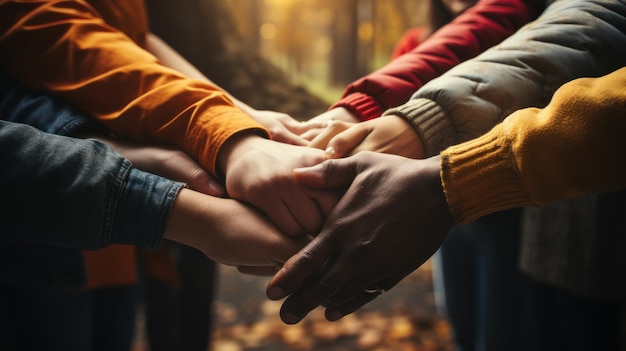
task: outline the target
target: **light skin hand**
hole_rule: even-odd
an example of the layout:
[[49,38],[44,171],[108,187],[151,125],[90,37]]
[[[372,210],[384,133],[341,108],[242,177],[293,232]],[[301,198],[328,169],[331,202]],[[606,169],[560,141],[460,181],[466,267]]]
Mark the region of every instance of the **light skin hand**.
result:
[[[341,121],[330,121],[325,129],[318,134],[307,146],[324,150],[328,149],[328,143],[337,135],[349,129],[354,126],[359,125],[356,123],[352,123]],[[326,155],[327,158],[334,158],[334,153],[330,155]]]
[[295,145],[304,146],[308,144],[308,140],[299,135],[312,128],[322,128],[322,122],[300,122],[287,114],[273,111],[263,110],[256,110],[246,105],[244,106],[236,104],[238,106],[245,112],[269,131],[272,140],[279,142]]
[[309,240],[305,237],[295,239],[287,237],[262,214],[254,208],[235,200],[208,196],[189,189],[182,189],[174,203],[165,232],[165,238],[199,249],[209,258],[226,265],[242,266],[258,274],[270,274],[283,264],[289,257],[295,253]]
[[294,168],[311,166],[323,161],[324,157],[321,150],[281,143],[265,139],[250,133],[240,133],[230,138],[222,147],[218,156],[218,166],[226,176],[225,183],[227,192],[231,197],[248,203],[262,210],[286,235],[297,236],[315,233],[319,230],[326,216],[338,200],[338,195],[333,192],[304,188],[293,177],[292,172]]
[[177,181],[186,183],[190,188],[205,194],[215,196],[225,196],[225,191],[224,187],[195,161],[184,152],[176,148],[165,145],[147,145],[106,137],[96,136],[95,138],[104,142],[130,161],[135,168]]
[[440,167],[439,157],[435,157],[424,160],[413,160],[397,156],[365,152],[347,158],[329,160],[320,165],[294,171],[295,177],[304,185],[317,189],[348,190],[329,215],[320,233],[308,245],[289,260],[270,282],[267,288],[267,296],[274,301],[288,296],[281,309],[281,318],[285,323],[296,324],[312,310],[323,304],[326,308],[326,319],[333,321],[353,312],[377,296],[362,291],[375,284],[387,291],[426,261],[436,250],[453,224],[442,189],[439,173]]
[[326,158],[338,158],[353,155],[361,151],[371,151],[392,154],[410,158],[420,159],[424,157],[424,153],[423,144],[418,134],[404,118],[398,116],[391,115],[379,117],[375,119],[356,124],[345,130],[337,133],[328,139],[327,144],[323,146],[323,140],[322,139],[316,147],[325,148]]
[[312,141],[325,131],[326,128],[331,121],[337,121],[351,123],[359,123],[360,121],[355,115],[345,108],[341,107],[337,107],[327,111],[317,116],[312,118],[307,121],[307,130],[300,135],[308,141]]
[[272,275],[284,262],[307,242],[307,238],[289,239],[262,214],[257,210],[235,200],[218,198],[226,193],[224,188],[198,164],[185,153],[175,148],[161,145],[144,145],[111,138],[97,137],[133,163],[136,168],[178,181],[187,183],[190,188],[196,190],[182,189],[174,204],[166,232],[165,237],[199,249],[208,257],[222,263],[232,265],[244,265],[239,269],[244,273],[259,275]]

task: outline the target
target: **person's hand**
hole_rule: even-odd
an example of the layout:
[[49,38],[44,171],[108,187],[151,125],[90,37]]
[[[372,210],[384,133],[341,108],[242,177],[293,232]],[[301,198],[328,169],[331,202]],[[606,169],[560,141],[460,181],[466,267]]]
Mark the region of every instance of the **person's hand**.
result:
[[290,144],[303,146],[308,144],[308,140],[299,135],[306,132],[307,130],[321,128],[324,126],[324,122],[318,121],[314,121],[300,122],[287,114],[273,111],[265,110],[245,109],[244,111],[268,130],[272,139],[279,142]]
[[176,148],[165,145],[155,145],[141,144],[107,137],[95,136],[95,138],[104,142],[130,161],[135,168],[161,176],[172,180],[186,183],[190,188],[205,194],[215,196],[225,196],[225,191],[224,187],[195,161],[184,152]]
[[352,125],[341,123],[331,123],[328,128],[312,141],[308,146],[324,149],[327,158],[338,158],[353,155],[361,151],[371,151],[392,154],[412,158],[424,158],[423,144],[420,137],[406,120],[398,116],[390,115]]
[[289,257],[295,253],[309,240],[305,237],[297,238],[288,238],[261,213],[250,206],[235,200],[208,196],[189,189],[182,189],[178,195],[173,205],[166,228],[165,237],[200,250],[209,258],[223,264],[243,267],[242,271],[257,274],[270,274],[276,271]]
[[327,111],[317,116],[310,119],[306,122],[306,131],[301,134],[301,137],[309,141],[313,140],[325,131],[331,121],[345,122],[351,124],[360,122],[360,120],[344,107],[338,107]]
[[289,296],[284,302],[280,313],[283,321],[289,324],[297,323],[310,311],[320,305],[326,306],[326,319],[333,321],[353,312],[376,297],[378,289],[389,290],[407,275],[425,262],[436,250],[453,224],[452,218],[449,212],[439,176],[440,164],[438,156],[424,160],[413,160],[397,156],[365,152],[347,158],[328,160],[317,166],[295,170],[294,175],[301,184],[317,189],[346,190],[345,194],[329,215],[320,233],[303,249],[287,261],[283,267],[268,284],[266,293],[270,299],[277,300]]
[[234,136],[224,144],[218,156],[218,165],[225,175],[226,190],[230,197],[252,204],[266,213],[275,224],[288,235],[293,236],[315,233],[319,230],[327,214],[337,201],[339,195],[326,191],[308,189],[297,183],[292,174],[294,168],[311,166],[323,161],[324,157],[321,150],[299,146],[290,145],[265,139],[253,134],[243,133]]
[[[325,156],[328,158],[336,158],[333,156],[337,153],[333,149],[329,149],[328,145],[329,141],[339,134],[349,129],[354,126],[358,126],[358,123],[352,123],[348,122],[331,120],[327,124],[326,128],[325,128],[312,140],[306,145],[309,147],[318,148],[319,149],[332,151],[332,154]],[[354,142],[356,145],[357,143],[355,140]]]

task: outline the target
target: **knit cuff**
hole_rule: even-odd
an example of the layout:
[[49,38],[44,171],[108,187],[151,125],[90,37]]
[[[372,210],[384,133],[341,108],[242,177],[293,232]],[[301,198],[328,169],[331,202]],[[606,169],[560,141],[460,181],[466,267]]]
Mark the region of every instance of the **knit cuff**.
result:
[[450,212],[456,221],[462,223],[467,223],[487,214],[511,208],[533,205],[519,172],[510,144],[501,138],[499,125],[488,133],[476,139],[448,148],[441,153],[441,177]]
[[384,110],[383,106],[375,99],[371,96],[366,94],[357,92],[358,93],[352,93],[345,96],[336,103],[332,105],[329,109],[340,107],[346,108],[356,116],[359,120],[364,121],[376,118],[381,116]]
[[396,115],[405,118],[413,127],[420,137],[424,146],[425,156],[429,157],[437,154],[446,147],[455,144],[455,129],[453,124],[443,109],[435,102],[431,100],[422,98],[418,98],[410,101],[403,105],[395,108],[390,109],[384,112],[383,115]]

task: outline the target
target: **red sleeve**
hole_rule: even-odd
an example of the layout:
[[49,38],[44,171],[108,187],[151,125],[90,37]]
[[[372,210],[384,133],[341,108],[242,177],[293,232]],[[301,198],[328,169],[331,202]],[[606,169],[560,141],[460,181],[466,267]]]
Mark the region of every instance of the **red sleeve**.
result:
[[362,121],[378,117],[388,108],[399,106],[409,100],[412,94],[428,81],[437,77],[457,64],[475,56],[508,37],[525,24],[532,20],[543,7],[544,0],[480,0],[479,2],[432,35],[415,49],[397,58],[382,68],[348,85],[341,99],[330,108],[343,107],[351,111]]
[[426,29],[422,27],[418,27],[416,28],[412,28],[406,31],[400,39],[396,44],[390,56],[391,61],[392,60],[409,52],[419,46],[425,33]]

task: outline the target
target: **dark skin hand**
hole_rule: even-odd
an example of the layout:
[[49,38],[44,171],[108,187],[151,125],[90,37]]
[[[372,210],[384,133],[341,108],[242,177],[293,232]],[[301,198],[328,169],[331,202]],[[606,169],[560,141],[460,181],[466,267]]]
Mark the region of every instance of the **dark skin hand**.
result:
[[345,193],[331,212],[319,234],[305,248],[288,260],[283,267],[268,284],[267,295],[272,301],[287,297],[281,309],[281,319],[288,324],[296,324],[317,306],[326,306],[326,318],[331,322],[355,311],[375,298],[379,294],[363,291],[375,287],[389,290],[410,273],[422,265],[439,247],[448,231],[454,223],[448,209],[439,176],[440,164],[438,156],[424,160],[413,160],[397,156],[368,152],[362,152],[348,158],[328,160],[317,166],[295,170],[294,175],[301,184],[316,189],[334,189]]

